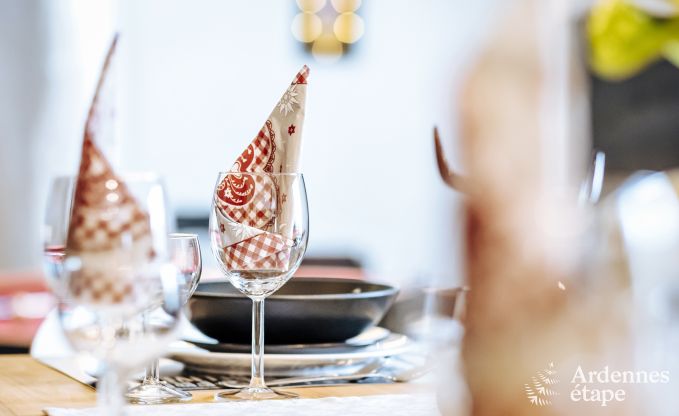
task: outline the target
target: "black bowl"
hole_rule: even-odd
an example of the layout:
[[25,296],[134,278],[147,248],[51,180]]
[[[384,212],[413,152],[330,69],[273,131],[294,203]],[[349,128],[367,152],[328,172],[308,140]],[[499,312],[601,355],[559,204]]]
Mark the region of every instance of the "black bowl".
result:
[[[270,345],[314,343],[341,342],[353,337],[380,321],[391,305],[398,292],[395,287],[358,280],[323,278],[294,278],[265,300],[265,343]],[[222,343],[248,344],[251,340],[251,321],[252,301],[239,292],[230,283],[222,282],[200,283],[188,304],[191,312],[191,321],[200,331]]]

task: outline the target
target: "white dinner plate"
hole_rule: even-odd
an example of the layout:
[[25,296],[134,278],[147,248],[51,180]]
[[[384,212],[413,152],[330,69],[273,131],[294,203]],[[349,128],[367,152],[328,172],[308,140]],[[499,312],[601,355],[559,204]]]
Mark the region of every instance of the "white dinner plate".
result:
[[[297,354],[264,354],[265,374],[272,376],[316,375],[329,374],[350,374],[371,362],[392,356],[403,354],[412,350],[415,344],[406,336],[392,333],[389,337],[372,345],[349,352],[337,353]],[[184,363],[187,369],[200,372],[239,375],[245,375],[250,373],[251,355],[247,353],[211,352],[185,341],[177,341],[171,345],[169,352],[169,358]]]
[[[384,328],[373,326],[357,336],[343,342],[325,343],[296,344],[278,345],[265,345],[265,353],[278,354],[322,354],[352,352],[366,347],[387,339],[391,335],[390,331]],[[251,349],[251,345],[210,342],[200,341],[188,338],[183,339],[197,346],[212,352],[243,353],[250,353]]]

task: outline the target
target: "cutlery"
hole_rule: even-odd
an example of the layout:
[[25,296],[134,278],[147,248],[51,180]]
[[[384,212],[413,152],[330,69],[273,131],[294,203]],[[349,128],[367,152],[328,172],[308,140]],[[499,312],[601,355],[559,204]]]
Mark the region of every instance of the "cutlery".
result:
[[[401,369],[390,369],[384,366],[384,362],[378,362],[367,365],[356,373],[347,375],[332,375],[309,377],[295,377],[283,378],[267,381],[267,385],[271,387],[278,387],[291,386],[299,384],[307,384],[311,383],[316,384],[330,382],[351,381],[355,381],[372,378],[379,378],[394,382],[407,382],[423,376],[431,371],[434,367],[432,363]],[[243,386],[237,385],[233,386],[229,385],[228,388],[240,388]]]
[[289,386],[298,384],[331,382],[336,381],[354,381],[371,378],[379,378],[394,382],[407,382],[423,376],[433,369],[433,365],[425,368],[421,367],[417,368],[402,370],[395,372],[388,371],[384,369],[380,369],[370,372],[360,373],[349,375],[323,376],[306,378],[302,377],[281,379],[273,381],[270,385],[279,387],[284,386]]

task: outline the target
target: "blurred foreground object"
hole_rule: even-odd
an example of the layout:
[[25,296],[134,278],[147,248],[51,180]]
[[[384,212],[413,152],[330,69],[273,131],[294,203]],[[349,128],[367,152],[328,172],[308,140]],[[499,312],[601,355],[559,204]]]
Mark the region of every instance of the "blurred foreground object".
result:
[[[583,67],[578,64],[573,32],[575,18],[567,1],[522,0],[513,2],[510,11],[495,29],[462,91],[462,158],[464,165],[466,204],[465,236],[467,277],[469,286],[463,354],[465,373],[471,397],[471,413],[476,416],[504,415],[607,414],[608,408],[580,407],[569,399],[570,369],[557,376],[559,369],[587,354],[598,358],[611,347],[625,341],[626,330],[612,296],[590,296],[580,270],[582,243],[585,238],[584,220],[590,207],[578,207],[578,184],[585,175],[588,152],[587,93]],[[626,409],[616,408],[615,415],[625,414]],[[562,378],[561,391],[553,383]],[[587,190],[587,200],[596,193]]]
[[[608,225],[608,234],[618,236],[619,252],[623,254],[621,263],[620,256],[611,256],[610,264],[619,268],[616,274],[629,288],[628,306],[633,312],[633,325],[634,341],[630,346],[634,351],[634,365],[637,369],[666,371],[668,375],[667,379],[660,383],[641,384],[638,392],[642,398],[644,414],[655,415],[676,415],[679,410],[679,398],[676,393],[679,382],[679,361],[676,353],[679,349],[679,282],[676,277],[679,266],[679,178],[679,169],[666,172],[651,173],[645,172],[636,173],[608,198],[601,217],[616,218],[616,224]],[[614,268],[608,267],[609,274]]]
[[[604,152],[596,150],[592,152],[592,162],[589,168],[586,176],[580,185],[580,190],[578,196],[578,203],[581,205],[588,204],[596,204],[600,199],[603,187],[605,170],[605,163],[606,157]],[[434,131],[435,152],[439,173],[443,182],[451,188],[460,192],[465,192],[465,179],[450,168],[447,160],[444,154],[438,130],[435,126]]]
[[438,130],[438,128],[434,126],[434,132],[435,152],[438,170],[442,180],[451,188],[464,193],[464,179],[450,168],[449,164],[444,154]]

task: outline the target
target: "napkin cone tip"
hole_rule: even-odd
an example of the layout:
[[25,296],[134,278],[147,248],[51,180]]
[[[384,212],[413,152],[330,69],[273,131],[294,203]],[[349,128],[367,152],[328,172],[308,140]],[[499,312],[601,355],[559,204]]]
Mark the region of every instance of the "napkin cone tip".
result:
[[116,51],[116,47],[120,36],[120,32],[115,32],[112,39],[103,64],[92,101],[90,105],[86,122],[85,135],[84,141],[87,141],[89,137],[94,134],[93,130],[93,126],[95,115],[100,97],[101,91],[108,75],[110,66]]
[[307,79],[309,75],[310,70],[308,66],[306,65],[302,65],[304,66],[300,69],[292,83],[292,85],[299,84],[305,84],[307,83]]

